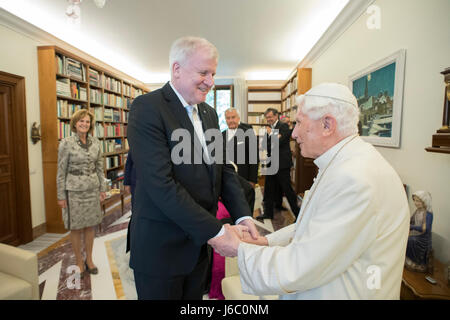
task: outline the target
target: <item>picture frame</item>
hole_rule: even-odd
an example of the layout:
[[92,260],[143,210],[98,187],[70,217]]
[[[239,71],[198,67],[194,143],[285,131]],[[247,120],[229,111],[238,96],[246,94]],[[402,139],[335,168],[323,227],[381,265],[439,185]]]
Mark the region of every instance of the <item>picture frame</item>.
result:
[[400,143],[404,81],[406,50],[402,49],[389,56],[376,62],[364,69],[354,74],[349,77],[349,88],[358,100],[358,104],[360,111],[360,136],[366,141],[378,146],[400,148]]

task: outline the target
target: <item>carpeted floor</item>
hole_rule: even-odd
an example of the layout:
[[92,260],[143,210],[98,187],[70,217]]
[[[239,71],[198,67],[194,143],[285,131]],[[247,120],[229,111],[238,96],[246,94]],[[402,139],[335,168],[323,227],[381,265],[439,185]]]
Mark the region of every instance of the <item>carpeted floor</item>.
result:
[[[128,267],[129,255],[125,255],[126,236],[129,219],[131,215],[129,198],[125,203],[123,216],[120,206],[113,209],[106,215],[96,232],[93,250],[93,259],[100,272],[96,275],[87,275],[80,279],[75,275],[75,259],[70,242],[67,235],[38,254],[40,292],[42,300],[132,300],[137,298],[132,270]],[[294,218],[291,212],[285,211],[275,212],[273,220],[255,221],[259,231],[263,235],[273,232],[293,222]],[[286,199],[284,206],[288,207]]]

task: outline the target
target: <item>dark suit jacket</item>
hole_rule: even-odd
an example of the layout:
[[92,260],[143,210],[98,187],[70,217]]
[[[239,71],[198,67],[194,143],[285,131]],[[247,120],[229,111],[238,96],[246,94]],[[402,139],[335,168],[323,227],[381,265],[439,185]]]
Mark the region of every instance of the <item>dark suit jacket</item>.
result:
[[[257,183],[258,173],[258,163],[252,164],[250,162],[250,148],[254,148],[253,152],[257,151],[256,152],[256,161],[258,162],[259,158],[258,151],[258,142],[257,138],[254,133],[252,126],[244,123],[240,123],[237,129],[242,129],[246,133],[249,129],[248,133],[252,136],[254,140],[255,146],[250,146],[251,140],[247,135],[247,137],[241,136],[236,134],[229,142],[227,138],[228,130],[226,130],[222,133],[225,146],[224,159],[226,159],[226,149],[233,148],[234,152],[232,161],[237,165],[239,175],[248,181],[255,183]],[[238,163],[238,147],[241,148],[241,145],[245,150],[245,163],[241,164]]]
[[[221,164],[174,164],[171,159],[171,151],[180,142],[171,140],[174,130],[182,128],[190,132],[190,143],[193,151],[194,137],[194,128],[185,109],[168,82],[164,87],[136,98],[131,108],[128,129],[128,139],[132,150],[138,178],[135,195],[135,208],[131,225],[131,249],[130,266],[136,271],[152,276],[164,276],[185,275],[192,271],[198,260],[201,248],[207,241],[218,233],[223,225],[216,217],[219,195],[234,221],[243,216],[251,215],[236,174],[232,169]],[[205,103],[200,103],[198,107],[204,130],[211,128],[219,129],[216,111]],[[193,163],[195,150],[189,154]]]
[[129,150],[127,159],[125,167],[124,181],[124,185],[135,186],[136,184],[136,171],[134,163],[132,156],[131,150]]
[[[279,139],[279,169],[284,169],[292,167],[292,154],[290,148],[290,139],[292,131],[287,124],[280,121],[279,120],[274,129],[278,129],[281,136]],[[268,155],[271,155],[270,149],[271,151],[271,138],[269,135],[268,140]]]

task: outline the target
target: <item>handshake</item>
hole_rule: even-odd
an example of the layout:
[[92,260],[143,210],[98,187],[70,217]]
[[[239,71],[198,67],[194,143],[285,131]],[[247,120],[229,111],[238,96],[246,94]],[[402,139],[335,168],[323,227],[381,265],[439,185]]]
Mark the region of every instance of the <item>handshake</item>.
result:
[[258,245],[268,245],[267,237],[260,236],[252,220],[253,219],[247,219],[240,222],[240,224],[232,226],[228,224],[224,225],[225,230],[224,234],[218,237],[212,238],[206,242],[214,248],[216,252],[223,256],[229,257],[233,257],[237,256],[239,246],[241,241]]

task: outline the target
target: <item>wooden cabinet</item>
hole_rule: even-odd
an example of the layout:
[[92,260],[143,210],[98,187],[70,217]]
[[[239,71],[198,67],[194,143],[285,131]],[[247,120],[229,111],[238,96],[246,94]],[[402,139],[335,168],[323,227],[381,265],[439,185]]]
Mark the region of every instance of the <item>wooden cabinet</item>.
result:
[[[307,92],[311,88],[312,70],[311,68],[297,68],[297,70],[281,88],[281,114],[289,117],[292,129],[295,125],[295,119],[297,111],[296,96]],[[294,187],[294,191],[298,194],[302,194],[312,186],[313,180],[317,173],[317,168],[313,162],[313,159],[305,158],[301,156],[300,149],[295,140],[291,139],[291,148],[293,156],[293,161],[294,165],[291,171],[291,180]]]
[[61,211],[57,204],[56,179],[59,141],[71,134],[69,125],[72,114],[79,109],[89,109],[95,116],[96,121],[94,131],[94,135],[101,141],[104,161],[105,177],[111,179],[113,188],[121,188],[126,158],[128,150],[127,131],[128,113],[133,99],[139,95],[149,91],[144,84],[130,77],[125,79],[111,71],[96,65],[65,50],[54,46],[38,47],[39,86],[42,141],[42,150],[47,232],[60,233],[66,232],[62,219]]

